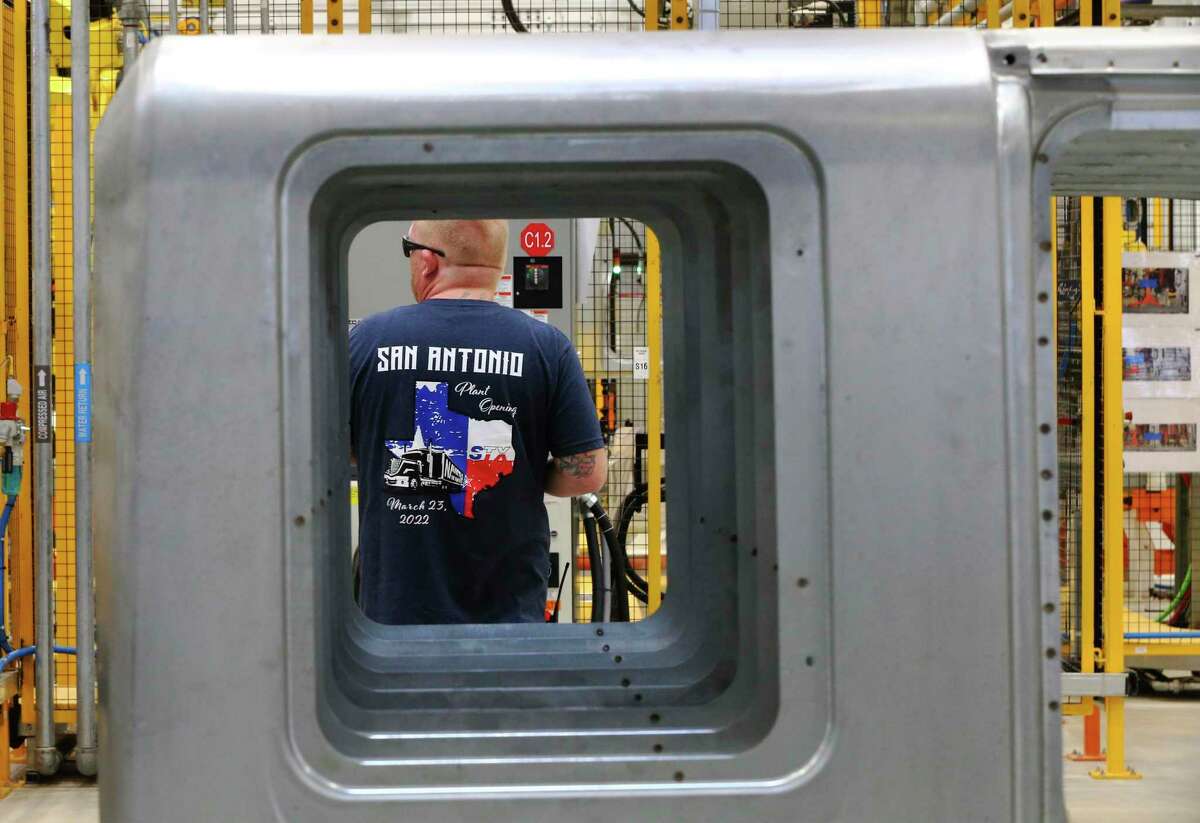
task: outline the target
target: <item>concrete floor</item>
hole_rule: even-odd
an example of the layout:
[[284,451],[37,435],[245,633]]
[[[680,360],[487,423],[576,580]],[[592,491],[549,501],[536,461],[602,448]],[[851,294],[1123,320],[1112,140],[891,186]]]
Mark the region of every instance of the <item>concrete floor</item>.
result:
[[62,778],[46,784],[29,784],[16,790],[7,798],[0,801],[0,823],[88,823],[99,823],[99,795],[95,780],[87,780],[73,776]]
[[[1128,699],[1126,712],[1127,764],[1144,777],[1135,781],[1093,779],[1088,772],[1100,764],[1064,761],[1064,792],[1071,823],[1130,823],[1197,823],[1200,819],[1200,695],[1194,694]],[[1082,720],[1072,717],[1063,728],[1064,751],[1080,750],[1082,746]]]
[[[1128,763],[1145,776],[1139,781],[1098,781],[1087,775],[1096,764],[1064,761],[1064,794],[1071,823],[1129,823],[1200,823],[1200,695],[1130,699],[1127,708]],[[98,823],[98,791],[94,782],[66,777],[53,783],[25,786],[0,803],[0,823]],[[1063,728],[1064,752],[1082,747],[1082,720],[1071,718]]]

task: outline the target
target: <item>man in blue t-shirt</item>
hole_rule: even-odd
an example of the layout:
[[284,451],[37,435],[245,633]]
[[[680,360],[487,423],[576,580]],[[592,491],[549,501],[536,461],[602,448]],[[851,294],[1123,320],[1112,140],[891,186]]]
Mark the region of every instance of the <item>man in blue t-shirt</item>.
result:
[[368,617],[385,624],[542,622],[548,586],[549,527],[542,494],[568,497],[596,491],[604,484],[607,460],[595,408],[576,354],[568,338],[555,328],[493,301],[505,259],[507,230],[505,221],[416,221],[403,241],[416,305],[395,308],[364,319],[350,333],[351,442],[359,473],[361,582],[360,603]]

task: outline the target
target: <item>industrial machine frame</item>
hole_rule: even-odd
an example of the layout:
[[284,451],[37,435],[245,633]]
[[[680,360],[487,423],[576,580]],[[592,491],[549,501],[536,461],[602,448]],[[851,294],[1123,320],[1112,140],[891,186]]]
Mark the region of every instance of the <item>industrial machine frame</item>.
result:
[[[826,33],[803,44],[772,34],[657,39],[572,37],[359,43],[202,40],[155,44],[127,77],[97,135],[97,562],[101,642],[102,811],[107,820],[464,820],[592,817],[603,809],[646,821],[668,814],[699,820],[1062,818],[1053,355],[1051,193],[1196,195],[1200,176],[1186,162],[1200,132],[1200,43],[1169,31],[1134,37],[1058,33]],[[369,193],[496,214],[496,209],[643,214],[662,240],[669,471],[681,481],[668,513],[673,589],[657,615],[609,635],[587,626],[388,628],[362,625],[337,589],[346,528],[344,409],[344,291],[328,231]],[[247,151],[167,153],[205,134]],[[962,298],[950,316],[929,295],[953,282]],[[944,214],[972,214],[954,233],[941,232]],[[1121,163],[1093,159],[1106,148],[1133,149]],[[184,228],[200,218],[210,227],[203,239]]]

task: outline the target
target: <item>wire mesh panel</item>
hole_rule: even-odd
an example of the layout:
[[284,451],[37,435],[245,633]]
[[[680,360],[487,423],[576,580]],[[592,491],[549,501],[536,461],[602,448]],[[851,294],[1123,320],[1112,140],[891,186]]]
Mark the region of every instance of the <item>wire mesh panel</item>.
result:
[[[1056,201],[1058,266],[1057,333],[1060,564],[1064,668],[1075,671],[1104,643],[1105,621],[1099,619],[1104,590],[1105,546],[1120,546],[1123,582],[1116,607],[1123,616],[1123,641],[1132,653],[1126,665],[1137,667],[1141,656],[1195,642],[1198,622],[1191,607],[1195,574],[1189,575],[1200,552],[1193,513],[1200,498],[1193,490],[1194,471],[1200,469],[1195,404],[1200,388],[1192,363],[1200,354],[1190,288],[1198,273],[1196,202],[1139,198],[1123,200],[1120,230],[1123,256],[1121,273],[1122,353],[1124,479],[1119,497],[1105,495],[1105,455],[1103,325],[1096,315],[1104,311],[1102,261],[1103,218],[1099,198],[1060,198]],[[1121,534],[1105,539],[1104,505],[1121,504]],[[1094,315],[1082,296],[1089,271],[1096,303]],[[1179,666],[1192,667],[1193,657],[1176,657]]]
[[[49,20],[50,70],[51,252],[53,338],[52,349],[54,452],[53,568],[54,580],[54,640],[57,645],[74,647],[77,639],[76,603],[78,583],[76,579],[75,476],[75,377],[72,227],[72,100],[75,92],[71,82],[70,4],[57,2],[51,4]],[[91,88],[83,92],[91,99],[91,128],[95,127],[116,86],[121,63],[119,31],[111,3],[97,2],[91,4],[90,49]],[[77,674],[75,657],[61,654],[56,663],[54,702],[57,710],[72,710],[77,702]],[[10,353],[17,344],[11,324],[7,342]],[[14,142],[6,139],[6,164],[11,164],[9,148]],[[28,309],[12,310],[9,317],[25,315]],[[14,285],[5,293],[14,297],[20,293]],[[16,208],[6,209],[6,219],[13,219]],[[15,256],[8,272],[16,272]],[[6,106],[6,129],[11,127]],[[9,244],[5,244],[8,264]]]
[[1082,336],[1084,327],[1081,316],[1082,300],[1079,198],[1056,198],[1057,250],[1057,355],[1059,522],[1059,565],[1062,589],[1060,598],[1064,665],[1073,670],[1080,669],[1082,608],[1081,598],[1083,501],[1082,464],[1083,419],[1082,388]]
[[1125,481],[1124,512],[1126,555],[1125,602],[1127,629],[1130,633],[1160,635],[1152,638],[1160,643],[1172,642],[1173,629],[1183,630],[1199,627],[1193,618],[1191,576],[1192,560],[1199,537],[1193,511],[1196,500],[1192,473],[1127,473]]
[[1074,24],[1078,17],[1076,0],[1057,0],[1052,4],[1054,20],[1049,20],[1051,4],[1030,3],[1025,10],[1017,9],[1016,4],[995,0],[728,0],[721,3],[721,27],[726,29],[922,27],[939,26],[988,26],[990,5],[997,25],[1033,26]]
[[[658,450],[651,449],[648,438],[648,380],[638,364],[647,362],[649,342],[647,338],[648,262],[645,225],[631,219],[617,217],[602,219],[586,293],[578,303],[575,342],[596,401],[602,431],[609,449],[608,478],[600,497],[617,530],[617,540],[626,547],[632,569],[644,581],[647,572],[649,537],[647,524],[649,461]],[[581,539],[576,559],[575,618],[578,623],[591,620],[592,586],[586,541]],[[632,593],[629,597],[630,620],[642,619],[646,612],[645,601]],[[665,548],[665,529],[658,537]],[[666,563],[663,553],[664,590]]]
[[552,0],[548,2],[516,0],[506,9],[502,0],[375,0],[372,4],[372,26],[374,31],[394,33],[434,32],[487,33],[524,30],[529,32],[636,31],[643,29],[643,5],[637,0]]
[[[70,22],[70,6],[56,2],[51,4],[50,23],[51,35],[50,122],[51,130],[51,251],[53,324],[54,438],[54,560],[55,644],[74,647],[76,638],[75,526],[74,388],[71,151],[71,109],[70,50],[63,32]],[[60,656],[56,661],[55,708],[72,708],[76,702],[76,669],[74,656]],[[62,46],[58,44],[58,36],[63,36]]]
[[[371,31],[388,33],[610,32],[643,30],[646,22],[643,0],[465,0],[374,0],[370,5]],[[987,26],[988,0],[906,0],[888,3],[883,0],[729,0],[720,5],[720,27],[724,29],[763,29],[855,27]],[[232,19],[235,32],[299,33],[303,6],[300,0],[267,0],[263,2],[232,2],[232,13],[224,0],[210,0],[207,4],[207,26],[203,25],[201,0],[181,0],[177,3],[178,33],[229,33],[228,21]],[[1050,24],[1041,18],[1046,4],[1034,3],[1014,20],[1014,5],[997,1],[996,16],[999,25],[1036,26]],[[148,4],[150,36],[170,33],[168,2],[153,0]],[[1072,25],[1078,21],[1077,1],[1054,0],[1054,25]],[[315,32],[327,31],[330,17],[326,0],[314,0],[311,6]],[[341,3],[342,28],[347,31],[357,30],[361,3]],[[667,28],[672,14],[671,0],[665,0],[660,6],[659,28]],[[696,4],[686,4],[686,19],[694,23]]]
[[[30,313],[29,242],[28,116],[29,90],[27,79],[27,42],[23,25],[25,19],[15,6],[4,4],[0,6],[3,56],[3,217],[4,307],[6,322],[4,332],[4,363],[6,376],[16,377],[27,390],[18,403],[18,416],[28,423],[30,419],[30,356],[29,317]],[[5,625],[10,643],[15,648],[31,645],[34,641],[34,558],[32,528],[31,474],[27,464],[11,518],[5,533],[4,552],[5,602],[0,607],[7,609]],[[22,705],[34,707],[34,659],[27,658],[18,664],[25,672],[21,686]]]
[[268,34],[298,33],[301,29],[301,0],[270,0],[268,10]]
[[[507,5],[501,0],[373,0],[369,6],[372,33],[456,33],[638,31],[644,28],[644,10],[640,0],[551,0],[547,2],[519,0]],[[229,34],[229,20],[233,20],[234,33],[300,33],[304,5],[298,0],[267,0],[265,5],[258,0],[232,3],[232,13],[224,0],[210,0],[203,8],[198,0],[181,0],[176,4],[177,28],[173,33],[170,25],[170,4],[164,0],[152,0],[148,5],[148,37],[174,33],[195,34]],[[331,18],[330,7],[326,0],[312,2],[313,31],[318,33],[328,31]],[[342,31],[356,31],[364,4],[349,2],[342,4]],[[207,8],[207,26],[202,19]]]
[[1124,204],[1123,308],[1126,328],[1123,341],[1123,377],[1126,411],[1124,442],[1127,457],[1123,499],[1125,564],[1124,608],[1127,637],[1135,643],[1131,666],[1137,666],[1137,654],[1197,641],[1200,617],[1193,605],[1200,548],[1197,519],[1200,514],[1200,488],[1196,484],[1198,463],[1197,416],[1188,412],[1200,394],[1196,358],[1200,356],[1200,337],[1195,330],[1193,281],[1200,273],[1199,215],[1196,200],[1127,199]]
[[1151,199],[1135,200],[1142,242],[1151,250],[1192,252],[1200,250],[1200,201]]
[[[175,4],[175,24],[172,28],[171,4],[165,0],[151,0],[145,4],[148,11],[146,25],[141,34],[143,43],[155,37],[173,34],[193,35],[210,34],[255,34],[300,33],[301,0],[211,0],[203,5],[197,0],[179,0]],[[324,2],[317,7],[324,12]]]

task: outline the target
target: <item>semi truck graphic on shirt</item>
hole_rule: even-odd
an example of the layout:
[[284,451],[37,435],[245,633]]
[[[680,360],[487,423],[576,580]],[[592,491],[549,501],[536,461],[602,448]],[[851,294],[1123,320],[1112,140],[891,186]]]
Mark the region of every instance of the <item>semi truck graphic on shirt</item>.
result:
[[390,455],[383,480],[387,487],[406,494],[429,494],[448,493],[451,506],[460,515],[473,519],[475,495],[494,487],[514,470],[515,452],[512,443],[512,424],[502,420],[480,420],[454,411],[448,408],[449,384],[442,382],[418,381],[415,386],[414,407],[414,435],[412,440],[387,440],[384,444]]

